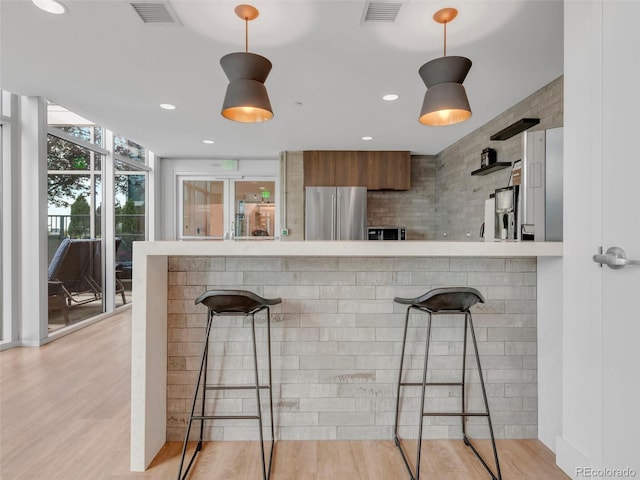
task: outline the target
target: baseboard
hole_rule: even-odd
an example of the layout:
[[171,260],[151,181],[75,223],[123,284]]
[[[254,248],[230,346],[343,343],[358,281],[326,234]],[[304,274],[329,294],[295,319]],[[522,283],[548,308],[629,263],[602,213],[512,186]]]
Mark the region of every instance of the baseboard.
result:
[[16,341],[10,341],[5,342],[1,342],[0,345],[0,351],[2,351],[21,346],[20,342]]
[[571,478],[575,480],[579,478],[576,473],[578,468],[584,468],[592,465],[591,460],[570,443],[561,436],[556,436],[556,465],[562,470]]

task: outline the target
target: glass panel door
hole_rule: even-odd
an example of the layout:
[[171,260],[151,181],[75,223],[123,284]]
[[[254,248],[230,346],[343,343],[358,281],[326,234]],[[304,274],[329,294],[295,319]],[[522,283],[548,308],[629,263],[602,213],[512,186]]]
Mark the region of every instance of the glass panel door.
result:
[[225,237],[224,199],[226,181],[222,180],[186,180],[182,181],[182,213],[180,229],[181,238],[210,238],[221,239]]
[[275,238],[275,181],[245,180],[234,180],[233,185],[234,210],[233,221],[234,238],[240,239],[245,238],[257,239],[262,238]]

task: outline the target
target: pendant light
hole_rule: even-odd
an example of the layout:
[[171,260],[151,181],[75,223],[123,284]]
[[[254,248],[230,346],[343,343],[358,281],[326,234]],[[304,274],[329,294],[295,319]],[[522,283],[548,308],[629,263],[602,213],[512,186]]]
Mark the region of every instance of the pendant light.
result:
[[228,54],[221,58],[220,63],[229,81],[222,108],[222,116],[230,120],[246,123],[253,123],[267,121],[273,117],[273,113],[266,88],[264,84],[270,72],[272,65],[268,59],[262,56],[248,52],[248,22],[255,19],[259,13],[255,7],[242,4],[235,8],[236,15],[245,21],[245,52],[237,52]]
[[419,70],[419,74],[427,87],[422,108],[420,113],[419,122],[429,126],[439,126],[450,125],[462,122],[470,118],[472,114],[466,92],[462,84],[471,67],[472,63],[467,57],[453,56],[446,57],[446,25],[457,16],[458,10],[454,8],[445,8],[436,12],[433,17],[436,22],[444,25],[444,56],[433,60],[424,64]]

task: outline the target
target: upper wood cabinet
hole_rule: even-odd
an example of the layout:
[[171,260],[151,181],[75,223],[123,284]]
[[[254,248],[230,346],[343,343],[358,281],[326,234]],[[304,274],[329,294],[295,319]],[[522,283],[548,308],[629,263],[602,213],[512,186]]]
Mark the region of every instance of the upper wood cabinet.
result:
[[367,186],[369,190],[410,190],[410,153],[407,151],[371,151],[365,152],[364,168],[367,180]]
[[410,190],[410,153],[406,151],[384,151],[380,152],[358,151],[304,151],[304,186],[365,186],[370,190]]
[[363,163],[357,151],[304,151],[304,180],[305,186],[366,186],[366,180],[363,171]]

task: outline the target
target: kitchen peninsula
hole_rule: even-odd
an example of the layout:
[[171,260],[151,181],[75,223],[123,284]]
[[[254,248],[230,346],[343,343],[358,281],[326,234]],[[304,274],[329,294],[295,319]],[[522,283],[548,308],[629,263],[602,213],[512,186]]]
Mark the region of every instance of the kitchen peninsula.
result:
[[[166,441],[182,440],[201,351],[207,310],[193,300],[206,289],[242,288],[267,297],[282,297],[282,304],[272,310],[274,397],[276,433],[279,439],[390,439],[404,310],[393,302],[394,296],[415,297],[434,287],[456,285],[477,287],[488,301],[473,310],[497,438],[542,438],[554,425],[555,405],[538,405],[538,390],[555,388],[554,356],[543,353],[557,351],[558,338],[549,333],[548,325],[560,324],[561,307],[557,303],[557,285],[561,285],[561,242],[375,242],[167,241],[134,243],[132,354],[131,470],[143,472]],[[213,327],[211,344],[226,372],[214,365],[212,372],[224,381],[243,383],[250,373],[249,329],[239,319],[222,319]],[[461,324],[434,325],[432,363],[435,375],[444,377],[459,368],[462,344],[458,339]],[[213,425],[205,429],[210,440],[253,439],[257,432],[248,427]],[[214,406],[227,412],[248,412],[256,409],[254,397],[241,394],[220,398]],[[427,426],[427,434],[433,438],[454,438],[458,419],[446,420]],[[441,386],[428,401],[442,409],[456,406],[460,394]],[[424,325],[414,318],[410,330],[409,354],[419,354],[424,340]],[[414,415],[406,415],[400,426],[411,436]],[[264,341],[264,319],[257,321],[258,341]],[[472,428],[477,437],[483,435],[482,424]],[[472,387],[470,404],[480,400]],[[407,412],[417,408],[408,397]]]

